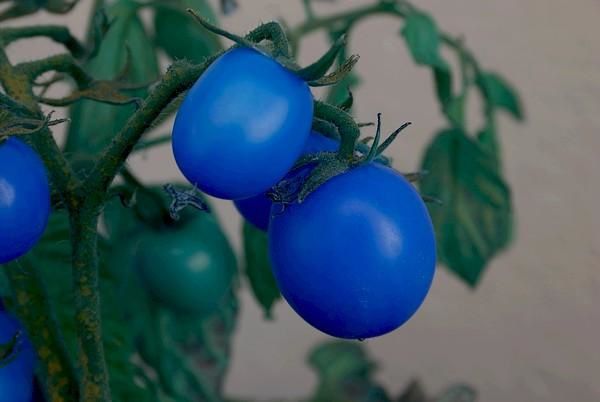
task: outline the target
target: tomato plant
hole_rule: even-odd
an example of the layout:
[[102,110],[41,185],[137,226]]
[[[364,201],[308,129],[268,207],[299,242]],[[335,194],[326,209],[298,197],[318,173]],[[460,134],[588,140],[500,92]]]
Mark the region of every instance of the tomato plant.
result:
[[308,136],[312,120],[312,95],[306,83],[272,59],[252,49],[238,48],[227,52],[213,63],[189,91],[177,114],[173,130],[173,151],[177,165],[190,182],[206,193],[220,198],[233,199],[246,198],[264,192],[284,176],[298,157]]
[[269,230],[269,245],[275,277],[282,293],[293,309],[312,325],[324,332],[337,337],[355,339],[379,336],[395,329],[411,317],[424,300],[432,281],[436,262],[434,232],[426,207],[415,189],[397,172],[377,164],[368,164],[336,177],[321,186],[301,204],[287,206],[283,212],[274,213]]
[[33,391],[33,378],[36,358],[34,350],[23,328],[19,322],[5,311],[0,311],[0,402],[30,402]]
[[[404,0],[380,0],[322,17],[308,0],[302,0],[306,18],[294,26],[267,21],[241,37],[210,23],[219,20],[209,0],[95,1],[84,43],[60,25],[23,26],[9,23],[0,30],[0,298],[23,322],[40,356],[35,371],[47,402],[109,402],[113,400],[168,402],[228,400],[223,389],[238,315],[237,264],[230,244],[206,205],[203,193],[233,201],[247,221],[242,232],[245,261],[243,272],[266,317],[273,318],[273,306],[282,295],[309,324],[335,337],[357,339],[382,335],[402,325],[420,306],[432,282],[436,253],[432,226],[422,200],[441,199],[446,204],[429,208],[435,225],[439,261],[471,286],[475,286],[490,259],[510,244],[513,226],[510,189],[503,179],[496,116],[501,109],[520,119],[524,116],[517,94],[498,73],[484,69],[462,39],[443,32],[428,14]],[[431,70],[437,99],[447,122],[424,152],[422,171],[404,175],[393,170],[384,152],[408,123],[382,139],[380,114],[372,137],[370,118],[352,109],[355,89],[362,80],[353,68],[360,57],[351,53],[350,35],[365,18],[384,14],[402,24],[398,31],[414,62]],[[339,401],[430,399],[412,386],[395,399],[369,377],[373,368],[359,344],[335,342],[316,350],[309,361],[320,377],[312,401]],[[158,188],[146,184],[135,163],[128,165],[130,155],[171,142],[176,166],[195,188],[179,189],[167,182]],[[4,0],[0,12],[0,21],[36,12],[68,13],[78,0],[28,1]],[[9,44],[34,37],[46,37],[64,47],[65,52],[14,64]],[[32,369],[18,376],[22,353],[0,369],[0,397],[15,399],[30,392]],[[313,63],[300,67],[297,56],[306,36],[321,32],[331,46]],[[474,94],[483,104],[483,126],[472,132],[467,109]],[[71,117],[64,142],[56,141],[53,127],[68,120],[50,118],[53,112]],[[0,326],[0,351],[16,340]],[[473,401],[473,394],[453,391],[440,397]],[[309,87],[328,87],[321,101],[314,98]],[[234,10],[235,0],[221,1],[222,10]],[[420,182],[421,196],[404,178]],[[235,44],[228,49],[217,35]],[[62,92],[53,90],[55,83],[64,83]],[[165,56],[172,64],[161,72]],[[164,124],[175,117],[172,130]]]
[[179,222],[170,226],[145,232],[139,240],[135,254],[135,265],[145,286],[152,295],[165,306],[187,313],[203,316],[208,316],[219,308],[223,300],[228,298],[228,293],[233,290],[236,270],[236,259],[230,246],[214,217],[206,214],[196,216],[185,222]]
[[6,263],[19,257],[28,252],[41,237],[46,226],[50,210],[50,193],[48,181],[43,163],[33,149],[19,139],[9,138],[0,143],[0,217],[0,264]]
[[[237,209],[244,218],[256,227],[264,231],[267,231],[269,223],[272,203],[271,199],[264,193],[252,197],[235,201],[234,203]],[[334,152],[339,146],[339,142],[312,131],[306,142],[302,151],[301,156],[325,151]]]

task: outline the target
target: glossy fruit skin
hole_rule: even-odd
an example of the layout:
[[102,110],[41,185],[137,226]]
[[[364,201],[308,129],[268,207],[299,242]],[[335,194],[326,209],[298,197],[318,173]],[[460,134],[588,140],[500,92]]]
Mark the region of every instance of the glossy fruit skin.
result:
[[[272,202],[264,192],[256,196],[240,200],[233,201],[237,210],[245,219],[256,227],[266,232],[268,229],[270,219]],[[309,136],[302,151],[301,156],[326,151],[335,152],[339,147],[339,141],[335,140],[313,131]]]
[[245,199],[234,201],[234,205],[243,218],[257,228],[265,232],[268,230],[269,223],[272,204],[272,200],[264,193]]
[[269,248],[274,274],[282,294],[294,310],[312,326],[332,336],[351,339],[364,339],[382,335],[396,329],[410,318],[423,302],[433,280],[436,260],[434,231],[427,210],[418,193],[400,174],[385,166],[371,163],[356,168],[325,183],[315,191],[301,204],[291,204],[281,213],[273,215],[269,229]]
[[23,331],[19,341],[17,355],[11,362],[3,366],[0,362],[0,402],[30,402],[33,392],[33,379],[36,360],[36,355],[33,347],[19,322],[5,311],[0,311],[0,344],[4,344],[9,343],[18,330]]
[[177,114],[173,129],[172,148],[177,165],[188,181],[207,194],[223,199],[243,199],[265,192],[285,175],[297,159],[309,134],[313,115],[313,99],[308,84],[270,58],[249,48],[235,48],[225,53],[208,68],[189,91]]
[[230,245],[213,216],[206,213],[196,212],[193,219],[186,222],[181,226],[170,227],[162,230],[151,230],[140,237],[134,257],[135,266],[146,289],[158,302],[178,312],[193,314],[198,317],[208,316],[219,308],[224,300],[228,300],[229,293],[235,285],[236,267],[236,260]]
[[27,253],[37,242],[45,231],[50,211],[50,190],[45,168],[40,158],[31,147],[19,139],[11,137],[0,143],[0,265],[9,262]]

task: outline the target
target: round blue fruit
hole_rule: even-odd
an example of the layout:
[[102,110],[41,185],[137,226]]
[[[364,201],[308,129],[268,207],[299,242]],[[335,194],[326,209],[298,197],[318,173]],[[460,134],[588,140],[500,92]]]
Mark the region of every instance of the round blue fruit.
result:
[[9,262],[28,252],[37,242],[45,231],[50,211],[50,190],[48,180],[44,166],[41,160],[31,147],[18,139],[11,137],[0,143],[0,265]]
[[179,110],[174,124],[172,144],[176,163],[185,177],[202,191],[218,198],[231,199],[247,198],[264,192],[274,185],[287,173],[299,156],[309,134],[313,116],[313,98],[307,83],[269,57],[249,48],[234,48],[218,58],[200,77],[187,94]]
[[330,180],[318,188],[302,203],[288,205],[281,213],[273,214],[269,228],[269,249],[274,275],[282,294],[294,310],[311,325],[328,334],[339,338],[360,339],[374,337],[390,332],[406,322],[421,305],[432,283],[436,261],[434,232],[428,212],[420,196],[410,183],[399,173],[382,165],[371,163],[353,169]]

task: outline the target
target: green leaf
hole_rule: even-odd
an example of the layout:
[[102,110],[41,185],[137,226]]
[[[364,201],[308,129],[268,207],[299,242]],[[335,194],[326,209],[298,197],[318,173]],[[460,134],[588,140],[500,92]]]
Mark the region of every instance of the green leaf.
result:
[[523,109],[518,94],[506,80],[496,73],[490,72],[482,72],[477,77],[476,82],[486,100],[492,107],[495,106],[502,108],[511,113],[513,117],[519,120],[523,120],[524,116]]
[[477,140],[481,147],[489,153],[490,157],[494,162],[497,168],[500,168],[500,148],[494,124],[490,122],[479,132],[477,136]]
[[430,173],[421,180],[421,190],[423,194],[433,196],[442,200],[443,205],[430,205],[430,212],[436,231],[439,260],[471,286],[475,286],[489,260],[509,244],[512,236],[512,223],[513,217],[510,190],[502,178],[493,154],[484,149],[475,141],[466,136],[460,129],[451,129],[439,133],[426,151],[421,169]]
[[411,12],[406,18],[404,27],[401,32],[416,63],[424,65],[436,66],[442,69],[447,69],[448,67],[441,57],[439,52],[440,40],[440,35],[435,21],[427,14],[420,12]]
[[373,372],[375,367],[374,363],[368,358],[365,351],[358,342],[346,341],[330,341],[319,345],[311,351],[308,360],[310,364],[318,373],[320,378],[326,377],[338,379],[342,379],[348,376],[352,376],[356,375],[363,376],[367,376]]
[[452,74],[449,65],[442,60],[443,66],[434,66],[433,69],[434,79],[436,94],[440,103],[443,109],[447,104],[453,97],[452,90]]
[[281,295],[274,277],[269,260],[268,245],[267,235],[250,224],[244,222],[243,232],[245,263],[245,272],[256,300],[262,307],[267,318],[272,318],[272,309],[275,302],[281,298]]
[[445,114],[452,125],[460,127],[464,127],[465,121],[466,94],[462,94],[453,98],[452,98],[445,104],[444,111]]
[[[102,239],[99,244],[101,261],[100,274],[100,288],[102,304],[102,326],[105,351],[107,362],[111,376],[110,381],[115,400],[124,401],[128,400],[155,401],[148,389],[140,386],[135,380],[135,365],[130,362],[134,352],[134,340],[128,320],[124,319],[123,301],[125,296],[118,293],[116,279],[108,269],[106,264],[107,246],[106,240]],[[40,273],[46,285],[51,302],[64,336],[72,361],[77,361],[77,335],[73,312],[73,302],[71,266],[71,248],[69,238],[69,223],[66,213],[60,212],[51,215],[49,223],[43,238],[27,257]]]
[[173,59],[187,59],[194,63],[199,63],[222,49],[218,36],[209,32],[196,22],[186,10],[188,8],[195,10],[212,23],[217,23],[217,18],[209,2],[205,0],[181,0],[172,2],[167,5],[158,5],[155,9],[154,23],[156,44],[160,47]]
[[318,377],[318,384],[314,395],[310,398],[310,402],[366,402],[387,402],[391,401],[383,388],[373,380],[373,376],[376,366],[360,343],[347,341],[331,341],[320,344],[309,353],[308,363],[316,370]]
[[[148,84],[157,79],[159,75],[158,64],[154,48],[137,13],[139,5],[130,0],[120,0],[108,9],[107,13],[112,23],[101,44],[97,55],[85,66],[87,71],[96,79],[111,80],[116,78],[125,70],[123,80],[131,84]],[[135,110],[136,105],[110,105],[89,100],[83,100],[74,104],[71,109],[71,122],[68,132],[66,147],[67,152],[73,152],[78,151],[93,155],[109,143],[116,133],[123,127],[127,120]],[[131,91],[132,96],[144,97],[149,92],[145,89]]]

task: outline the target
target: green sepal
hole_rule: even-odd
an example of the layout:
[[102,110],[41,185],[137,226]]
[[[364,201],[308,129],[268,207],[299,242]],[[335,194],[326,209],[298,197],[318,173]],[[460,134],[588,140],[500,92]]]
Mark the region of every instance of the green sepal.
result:
[[335,41],[326,53],[314,63],[297,71],[296,74],[306,81],[314,81],[323,77],[335,62],[338,55],[346,46],[346,35],[341,35]]

